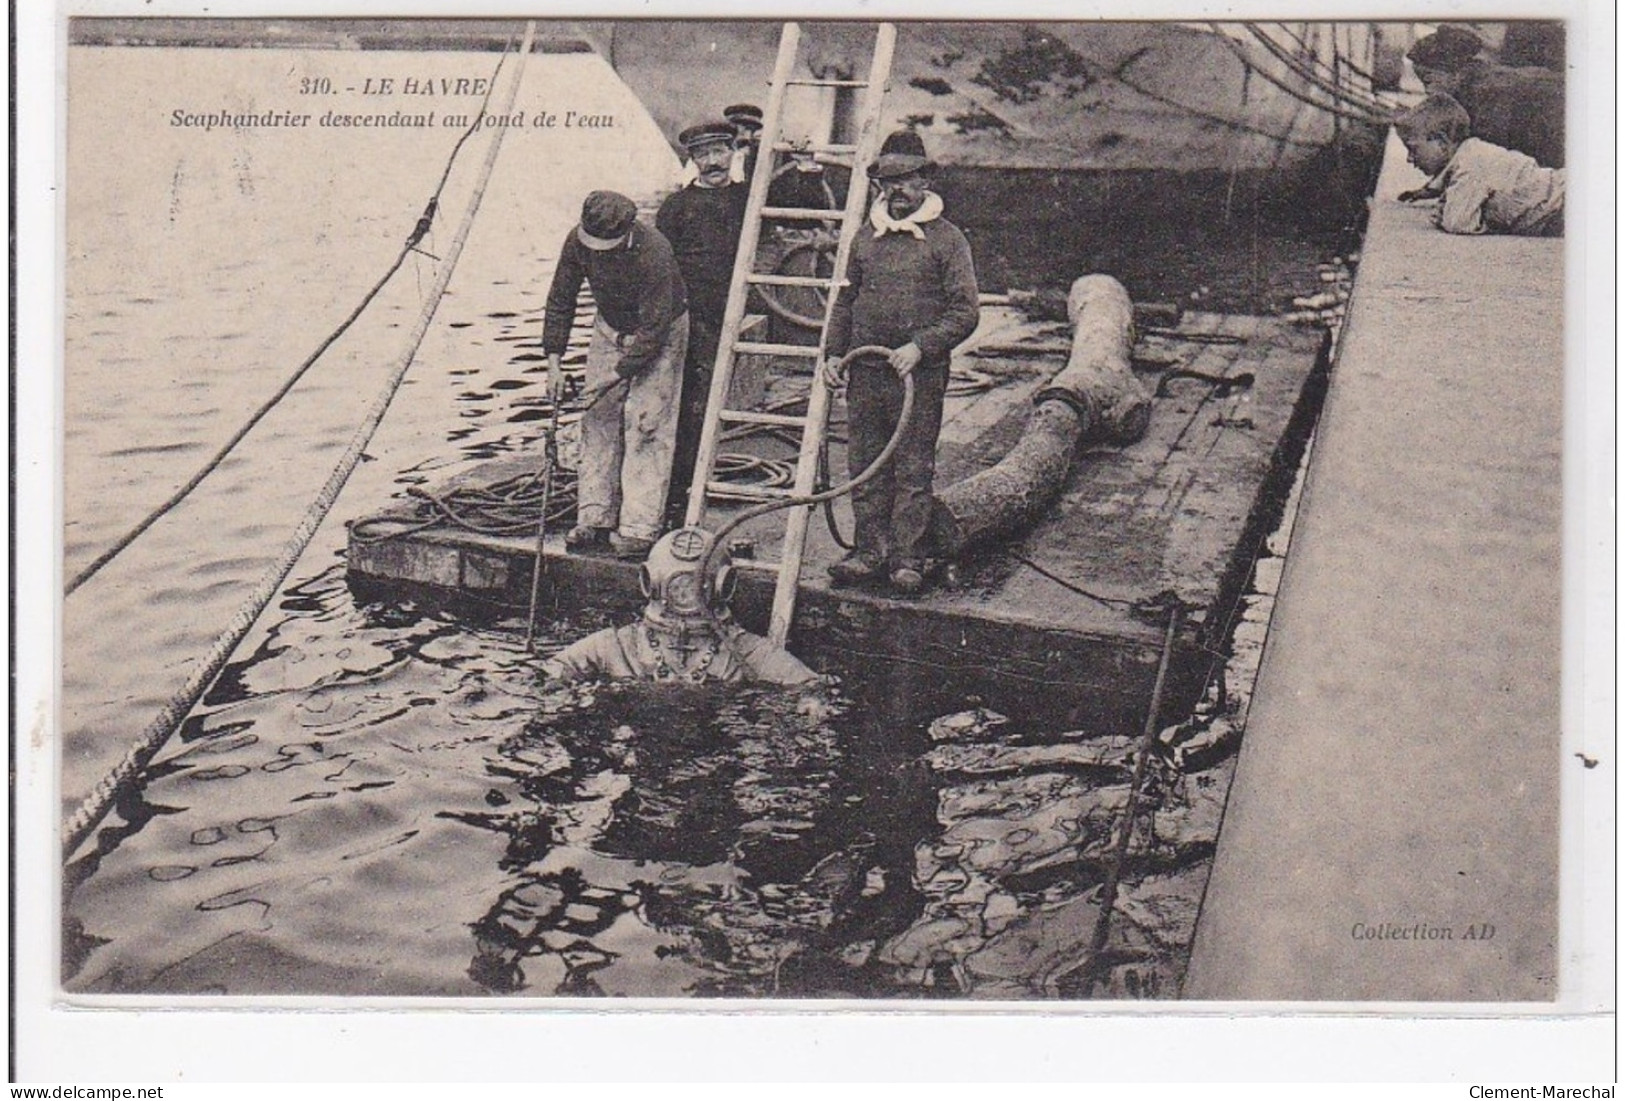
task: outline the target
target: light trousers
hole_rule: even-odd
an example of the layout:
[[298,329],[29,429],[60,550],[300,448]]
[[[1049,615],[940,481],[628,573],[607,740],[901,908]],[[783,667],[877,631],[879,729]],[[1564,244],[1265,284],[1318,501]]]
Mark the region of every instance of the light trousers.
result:
[[[672,322],[658,357],[631,381],[615,386],[582,415],[581,423],[582,453],[578,475],[578,525],[615,529],[624,537],[655,539],[661,534],[673,459],[689,324],[686,312]],[[585,363],[585,392],[593,393],[617,379],[616,368],[632,335],[618,333],[600,319],[596,322]]]

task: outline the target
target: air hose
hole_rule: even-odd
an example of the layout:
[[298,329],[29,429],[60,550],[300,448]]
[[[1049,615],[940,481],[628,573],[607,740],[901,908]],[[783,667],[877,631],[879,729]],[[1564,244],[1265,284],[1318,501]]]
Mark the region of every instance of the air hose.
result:
[[[911,373],[902,376],[904,392],[897,425],[883,450],[862,472],[843,484],[805,496],[793,496],[765,503],[745,510],[728,521],[715,535],[701,566],[701,577],[710,577],[713,561],[729,535],[745,523],[778,510],[797,506],[809,507],[833,501],[852,492],[878,475],[890,461],[899,445],[913,413],[915,394],[915,383]],[[844,376],[853,361],[867,356],[888,357],[893,350],[879,345],[865,345],[851,350],[841,357],[834,369],[836,374]],[[721,624],[715,612],[711,611],[712,618],[720,629]]]

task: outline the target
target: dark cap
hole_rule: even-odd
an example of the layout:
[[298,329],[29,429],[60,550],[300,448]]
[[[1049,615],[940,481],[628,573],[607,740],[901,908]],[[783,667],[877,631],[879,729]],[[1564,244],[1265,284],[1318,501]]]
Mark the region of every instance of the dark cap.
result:
[[751,104],[735,104],[724,108],[723,115],[726,120],[737,128],[761,129],[764,124],[764,115],[761,107]]
[[867,173],[871,179],[881,180],[901,177],[917,173],[929,174],[935,171],[937,165],[927,157],[922,137],[912,128],[893,132],[887,136],[874,162],[868,166]]
[[1482,51],[1484,44],[1478,36],[1464,28],[1452,25],[1443,25],[1435,33],[1425,36],[1412,45],[1407,55],[1414,65],[1444,72],[1456,72],[1468,66]]
[[693,151],[704,146],[719,143],[727,144],[731,146],[736,136],[736,132],[733,126],[725,122],[707,122],[686,128],[679,134],[678,141],[686,150]]
[[620,244],[635,223],[637,211],[636,205],[630,198],[612,191],[593,191],[584,201],[580,223],[577,229],[577,239],[587,248],[601,251],[610,249]]

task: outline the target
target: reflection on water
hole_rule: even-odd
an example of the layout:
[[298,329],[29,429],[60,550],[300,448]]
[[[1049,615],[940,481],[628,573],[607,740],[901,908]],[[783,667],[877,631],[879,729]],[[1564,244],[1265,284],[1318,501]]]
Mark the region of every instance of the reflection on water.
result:
[[[71,991],[263,994],[1150,997],[1176,994],[1227,781],[1225,754],[1199,772],[1153,769],[1155,813],[1141,821],[1100,968],[1088,956],[1126,788],[1130,748],[1119,732],[1046,730],[984,711],[925,665],[837,670],[843,686],[811,697],[754,688],[590,687],[542,691],[516,619],[355,604],[342,579],[343,522],[489,457],[534,453],[546,412],[538,330],[553,254],[588,188],[652,183],[672,155],[651,124],[612,147],[550,150],[540,134],[510,140],[455,280],[402,391],[336,511],[212,690],[68,870],[63,979]],[[376,133],[369,155],[391,173],[333,173],[362,138],[327,135],[292,158],[266,134],[217,135],[241,155],[209,158],[147,117],[103,109],[83,91],[70,98],[65,568],[72,573],[183,479],[318,342],[409,230],[446,151],[438,135]],[[89,790],[199,658],[297,522],[395,356],[430,271],[411,272],[197,493],[65,605],[62,768],[67,797]],[[75,50],[70,51],[70,85],[94,70],[107,87],[276,87],[285,51]],[[539,103],[560,90],[619,103],[596,57],[538,57],[526,94]],[[551,624],[541,654],[599,624]],[[458,58],[424,54],[412,66],[455,68]],[[106,158],[137,145],[150,156]]]
[[[898,709],[919,670],[845,672],[844,687],[797,694],[757,687],[611,684],[541,690],[514,621],[480,627],[407,608],[355,608],[336,569],[290,591],[261,645],[231,668],[88,855],[71,868],[69,987],[87,992],[982,997],[1173,996],[1217,825],[1217,804],[1193,818],[1172,797],[1142,831],[1107,951],[1112,970],[1099,990],[1083,983],[1102,882],[1132,763],[1129,739],[1032,730],[976,707],[936,719]],[[1164,766],[1159,783],[1178,788],[1198,782]]]

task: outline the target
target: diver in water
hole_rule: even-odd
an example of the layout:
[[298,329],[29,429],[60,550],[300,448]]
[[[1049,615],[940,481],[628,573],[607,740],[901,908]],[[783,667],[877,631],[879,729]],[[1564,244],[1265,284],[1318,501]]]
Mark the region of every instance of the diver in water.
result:
[[728,607],[738,578],[726,552],[718,552],[708,576],[701,576],[715,538],[701,528],[685,527],[666,534],[655,543],[640,571],[640,583],[647,602],[640,621],[626,626],[605,628],[566,647],[545,662],[541,670],[551,681],[570,682],[595,678],[690,682],[761,682],[791,686],[818,685],[824,679],[789,652],[742,628],[732,618]]

